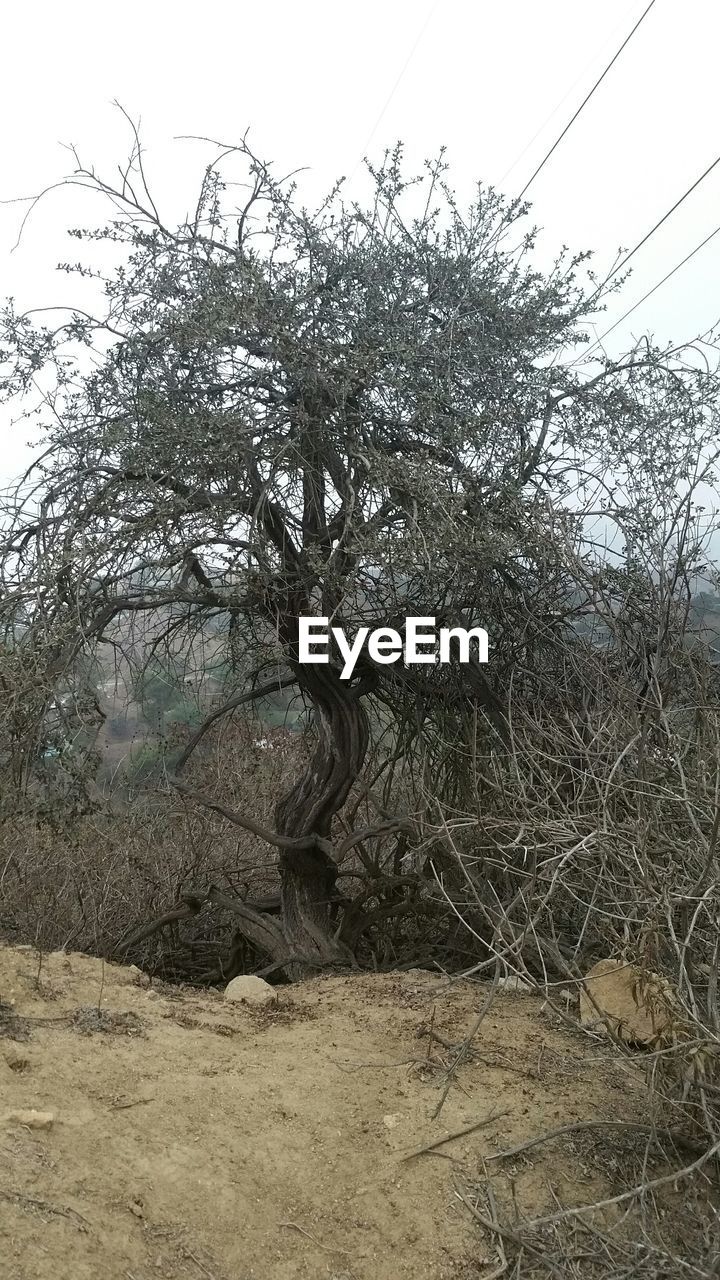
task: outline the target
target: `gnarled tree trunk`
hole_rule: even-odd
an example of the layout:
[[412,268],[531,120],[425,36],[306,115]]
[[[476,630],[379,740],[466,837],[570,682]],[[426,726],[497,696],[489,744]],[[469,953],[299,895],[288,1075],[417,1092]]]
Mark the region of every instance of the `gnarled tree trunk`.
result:
[[332,666],[297,666],[300,687],[310,696],[315,709],[319,740],[305,771],[277,805],[275,815],[276,830],[283,836],[294,837],[317,835],[322,843],[307,849],[283,849],[280,853],[282,928],[292,958],[288,967],[294,974],[305,969],[352,962],[351,952],[334,936],[331,913],[331,905],[337,873],[337,866],[327,847],[333,817],[343,805],[362,768],[368,745],[368,721],[363,705]]

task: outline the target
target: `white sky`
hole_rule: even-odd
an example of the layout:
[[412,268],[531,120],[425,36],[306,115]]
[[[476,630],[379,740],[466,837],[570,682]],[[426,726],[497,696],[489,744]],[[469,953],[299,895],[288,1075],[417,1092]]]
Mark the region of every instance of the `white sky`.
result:
[[[514,196],[520,189],[643,10],[648,0],[609,0],[593,5],[570,0],[374,0],[352,5],[335,0],[207,1],[201,5],[163,0],[126,0],[114,7],[86,0],[5,6],[0,82],[0,115],[5,125],[0,173],[0,199],[30,195],[70,171],[71,160],[60,144],[74,142],[84,162],[110,173],[128,154],[128,129],[111,103],[116,97],[134,119],[141,117],[147,167],[161,211],[170,222],[186,214],[208,153],[196,143],[172,141],[177,134],[204,134],[232,143],[249,127],[255,151],[284,170],[309,165],[312,183],[325,190],[340,174],[354,174],[364,151],[377,158],[384,146],[402,138],[413,164],[447,144],[454,184],[461,190],[478,178]],[[720,153],[717,62],[720,45],[720,4],[712,0],[656,0],[655,6],[530,191],[536,222],[545,229],[547,245],[596,250],[597,267],[608,267],[620,246],[632,247]],[[103,221],[106,214],[97,195],[66,191],[51,196],[34,212],[19,248],[12,252],[24,205],[0,205],[0,296],[13,295],[21,308],[67,301],[69,278],[53,272],[57,260],[78,258],[78,246],[58,229]],[[641,331],[681,343],[712,326],[720,316],[720,235],[613,334],[608,347],[615,352]],[[720,222],[720,166],[635,259],[633,275],[601,328],[608,326]],[[12,427],[5,412],[0,419],[0,479],[16,473],[28,460],[26,426]],[[508,175],[519,155],[558,105],[559,109]],[[387,101],[421,32],[421,37],[388,105]]]

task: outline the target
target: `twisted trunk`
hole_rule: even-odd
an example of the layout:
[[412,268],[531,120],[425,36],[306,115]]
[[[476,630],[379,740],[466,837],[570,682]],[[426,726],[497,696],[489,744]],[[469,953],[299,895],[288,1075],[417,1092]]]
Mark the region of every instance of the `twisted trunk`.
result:
[[280,854],[282,927],[291,957],[290,967],[294,975],[304,970],[352,962],[352,955],[334,934],[331,908],[338,868],[327,847],[333,817],[343,805],[362,768],[368,746],[368,723],[362,704],[332,666],[297,666],[300,686],[311,699],[315,710],[319,736],[316,748],[304,772],[277,804],[274,823],[279,834],[290,837],[318,836],[321,843],[306,849],[283,849]]

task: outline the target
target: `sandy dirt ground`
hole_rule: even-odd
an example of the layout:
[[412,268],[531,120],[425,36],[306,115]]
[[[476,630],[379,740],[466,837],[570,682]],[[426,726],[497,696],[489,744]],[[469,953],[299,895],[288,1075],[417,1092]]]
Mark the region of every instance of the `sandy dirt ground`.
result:
[[[487,987],[464,982],[448,991],[445,980],[417,970],[395,975],[332,976],[278,989],[278,1004],[260,1010],[227,1002],[220,992],[152,985],[140,972],[73,953],[39,957],[29,949],[0,947],[0,1272],[5,1280],[160,1280],[482,1280],[497,1262],[491,1242],[457,1194],[457,1177],[480,1179],[487,1158],[549,1129],[578,1120],[642,1118],[645,1096],[642,1077],[609,1057],[601,1044],[566,1025],[535,996],[507,992],[497,996],[438,1116],[432,1117],[447,1086],[447,1066],[487,995]],[[509,1191],[528,1213],[552,1204],[552,1194],[570,1204],[613,1191],[612,1163],[594,1157],[598,1148],[568,1137],[503,1164]],[[415,1148],[493,1115],[489,1124],[425,1154],[403,1159]],[[49,1127],[33,1128],[27,1110],[53,1113]]]

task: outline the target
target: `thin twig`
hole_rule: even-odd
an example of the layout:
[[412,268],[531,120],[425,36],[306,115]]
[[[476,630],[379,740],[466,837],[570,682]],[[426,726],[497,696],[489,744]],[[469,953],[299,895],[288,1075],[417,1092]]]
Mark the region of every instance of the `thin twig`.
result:
[[446,1143],[476,1131],[489,1125],[495,1120],[510,1114],[508,1110],[495,1112],[479,1120],[412,1150],[399,1157],[400,1161],[405,1161],[425,1153],[431,1152]]

